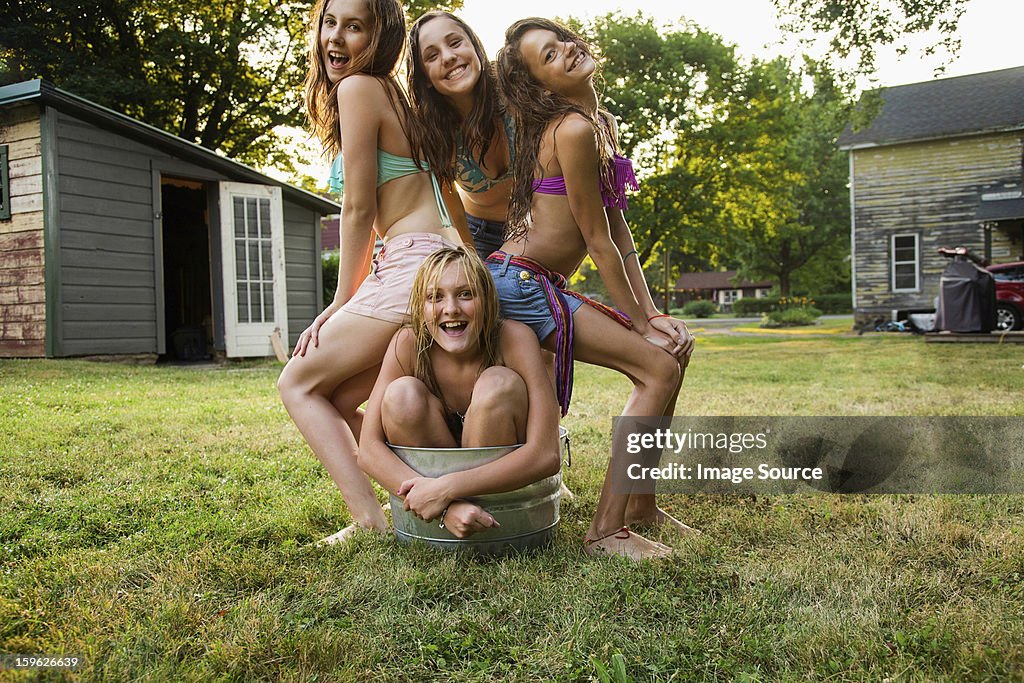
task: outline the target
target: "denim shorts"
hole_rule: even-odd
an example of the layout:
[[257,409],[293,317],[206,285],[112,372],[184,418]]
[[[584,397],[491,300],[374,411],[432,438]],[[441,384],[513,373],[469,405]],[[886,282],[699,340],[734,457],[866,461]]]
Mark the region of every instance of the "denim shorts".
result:
[[466,216],[469,229],[473,239],[475,248],[482,261],[493,252],[500,249],[504,241],[505,223],[487,220],[467,214]]
[[[542,342],[557,329],[554,318],[537,275],[529,270],[510,263],[511,255],[507,255],[502,263],[486,263],[495,282],[500,304],[500,312],[503,318],[519,321],[529,326]],[[568,305],[569,311],[573,314],[583,305],[583,301],[575,297],[563,295]]]

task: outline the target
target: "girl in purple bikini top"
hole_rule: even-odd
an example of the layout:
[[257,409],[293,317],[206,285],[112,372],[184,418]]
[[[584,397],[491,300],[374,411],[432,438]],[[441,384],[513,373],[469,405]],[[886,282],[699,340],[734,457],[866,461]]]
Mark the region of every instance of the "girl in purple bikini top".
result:
[[[629,189],[634,191],[639,189],[631,160],[617,153],[613,155],[609,177],[602,177],[600,191],[605,208],[616,208],[625,211],[628,207],[625,191]],[[542,194],[566,196],[567,192],[564,176],[553,176],[532,181],[533,191]]]

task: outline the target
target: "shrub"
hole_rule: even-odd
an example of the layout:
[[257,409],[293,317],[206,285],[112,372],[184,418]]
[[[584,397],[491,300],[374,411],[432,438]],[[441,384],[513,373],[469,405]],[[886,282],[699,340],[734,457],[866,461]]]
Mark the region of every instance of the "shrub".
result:
[[332,250],[322,254],[321,260],[324,303],[325,306],[334,299],[337,288],[337,283],[339,270],[340,254],[340,250]]
[[766,314],[762,320],[761,327],[768,328],[801,326],[812,325],[821,314],[819,309],[809,306],[802,306],[798,307],[793,307],[772,311]]
[[744,297],[733,302],[732,307],[733,312],[738,316],[744,317],[765,314],[777,307],[777,300],[773,298],[762,298]]
[[813,296],[814,306],[819,309],[825,314],[847,314],[852,312],[852,297],[850,292],[842,293],[822,294]]
[[683,315],[687,317],[706,318],[710,317],[719,310],[714,302],[706,300],[697,300],[686,303],[682,310]]

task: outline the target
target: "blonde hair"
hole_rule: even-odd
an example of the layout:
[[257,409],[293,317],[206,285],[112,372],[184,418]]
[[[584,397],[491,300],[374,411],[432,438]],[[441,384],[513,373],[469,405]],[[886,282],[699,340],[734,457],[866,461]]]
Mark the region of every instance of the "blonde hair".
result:
[[328,0],[316,0],[310,14],[308,38],[309,63],[304,86],[304,97],[307,118],[312,131],[323,144],[325,155],[335,157],[341,151],[341,138],[337,100],[337,87],[345,77],[358,73],[374,76],[384,83],[392,107],[398,116],[403,131],[407,131],[409,112],[408,101],[395,76],[406,48],[406,27],[404,10],[399,0],[365,0],[372,20],[370,41],[367,47],[349,63],[346,75],[333,84],[328,77],[320,37],[320,32]]
[[425,306],[428,296],[435,289],[442,274],[449,265],[459,264],[477,303],[478,344],[483,358],[480,369],[502,364],[500,353],[500,337],[501,321],[496,287],[485,265],[474,251],[463,246],[443,248],[426,257],[414,277],[409,305],[411,319],[409,325],[415,338],[415,355],[413,375],[424,383],[434,395],[444,401],[435,376],[429,353],[434,341],[427,324]]

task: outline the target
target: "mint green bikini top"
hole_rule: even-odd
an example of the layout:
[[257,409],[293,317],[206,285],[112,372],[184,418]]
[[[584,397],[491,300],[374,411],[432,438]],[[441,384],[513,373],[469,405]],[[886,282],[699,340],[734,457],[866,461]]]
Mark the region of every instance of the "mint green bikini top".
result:
[[[417,173],[428,172],[425,163],[423,168],[419,167],[413,159],[392,154],[377,148],[377,188],[393,180]],[[328,182],[329,189],[333,193],[343,192],[344,186],[343,155],[339,153],[331,167]],[[430,171],[430,176],[433,187],[435,199],[443,228],[452,229],[453,225],[442,196],[438,182],[434,174]]]

